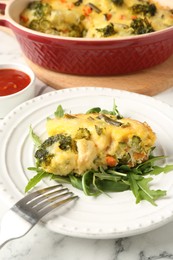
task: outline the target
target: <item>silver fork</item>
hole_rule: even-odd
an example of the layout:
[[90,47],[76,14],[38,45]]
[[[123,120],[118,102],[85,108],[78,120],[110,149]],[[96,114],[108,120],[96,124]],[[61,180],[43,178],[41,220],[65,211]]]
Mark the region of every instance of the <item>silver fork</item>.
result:
[[52,210],[77,198],[79,198],[67,189],[69,188],[65,188],[60,184],[53,186],[36,191],[27,195],[16,203],[13,207],[8,210],[4,215],[1,222],[0,237],[0,249],[9,241],[23,236],[33,228],[38,221],[44,216]]

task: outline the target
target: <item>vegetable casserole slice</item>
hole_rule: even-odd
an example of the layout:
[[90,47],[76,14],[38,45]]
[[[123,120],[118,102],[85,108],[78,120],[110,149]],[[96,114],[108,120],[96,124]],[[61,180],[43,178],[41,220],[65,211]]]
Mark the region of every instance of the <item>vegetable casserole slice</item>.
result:
[[48,137],[34,154],[40,166],[44,171],[57,175],[66,176],[73,173],[79,176],[84,174],[88,170],[97,170],[100,166],[105,169],[119,165],[126,165],[130,167],[133,167],[147,160],[154,145],[156,138],[155,134],[147,123],[142,123],[136,120],[128,118],[121,118],[115,115],[103,113],[91,113],[87,114],[63,114],[61,117],[49,118],[46,125],[47,129]]

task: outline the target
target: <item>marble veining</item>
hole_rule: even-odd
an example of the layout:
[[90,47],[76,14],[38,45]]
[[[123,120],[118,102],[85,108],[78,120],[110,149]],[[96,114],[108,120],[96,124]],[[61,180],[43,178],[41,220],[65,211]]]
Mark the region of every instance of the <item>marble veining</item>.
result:
[[164,251],[161,253],[157,255],[151,256],[147,257],[149,256],[145,256],[145,254],[142,250],[139,255],[141,257],[138,259],[143,260],[150,260],[165,259],[173,259],[173,255],[165,251]]
[[[19,239],[11,241],[0,250],[0,259],[3,260],[162,260],[173,259],[173,224],[172,222],[164,226],[153,231],[148,232],[144,234],[125,238],[104,240],[92,239],[86,239],[70,237],[55,233],[45,228],[44,225],[40,224],[36,226],[25,236]],[[16,62],[21,63],[25,63],[20,47],[14,37],[5,33],[0,31],[0,63]],[[172,105],[173,95],[173,88],[161,93],[154,97],[171,105]],[[53,89],[37,79],[36,86],[36,96],[39,96],[45,93],[52,91]],[[7,207],[0,198],[0,219],[5,211],[7,210]]]
[[133,237],[107,240],[98,240],[74,238],[57,234],[45,229],[43,225],[38,225],[34,228],[24,237],[20,239],[9,242],[0,252],[0,260],[6,260],[15,259],[20,260],[24,259],[28,260],[33,259],[45,260],[48,259],[52,260],[56,259],[63,260],[96,260],[94,259],[103,260],[155,260],[160,259],[164,260],[169,259],[173,259],[172,238],[172,233],[173,223],[154,231],[138,236]]

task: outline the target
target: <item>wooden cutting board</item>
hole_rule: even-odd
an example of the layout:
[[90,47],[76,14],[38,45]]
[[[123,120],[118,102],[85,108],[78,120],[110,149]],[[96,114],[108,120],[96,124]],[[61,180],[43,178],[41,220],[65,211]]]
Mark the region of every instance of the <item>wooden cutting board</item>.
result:
[[[46,84],[56,89],[71,88],[73,87],[88,86],[111,88],[123,90],[127,90],[131,92],[134,92],[151,96],[155,95],[164,91],[172,87],[173,87],[173,54],[168,60],[161,64],[149,69],[143,70],[139,72],[131,74],[118,76],[98,77],[80,76],[64,74],[48,70],[34,63],[25,57],[27,64],[31,68],[38,78]],[[4,27],[0,27],[0,31],[1,30],[8,33],[14,37],[12,31]]]
[[161,64],[149,69],[143,70],[139,72],[127,75],[102,77],[78,76],[59,73],[52,71],[48,70],[37,65],[27,59],[26,60],[27,63],[35,73],[39,79],[48,85],[56,89],[71,88],[73,87],[88,86],[111,88],[123,90],[127,90],[131,92],[134,92],[151,96],[155,95],[162,92],[167,89],[173,87],[173,54],[168,60]]

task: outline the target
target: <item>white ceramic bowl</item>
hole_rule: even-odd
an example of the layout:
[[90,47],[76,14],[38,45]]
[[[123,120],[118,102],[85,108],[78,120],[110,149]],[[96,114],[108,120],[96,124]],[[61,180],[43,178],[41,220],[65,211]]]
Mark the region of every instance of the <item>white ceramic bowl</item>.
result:
[[0,70],[3,69],[13,69],[21,71],[28,75],[30,78],[30,82],[26,87],[19,91],[13,94],[8,95],[4,96],[0,96],[0,118],[2,118],[4,117],[12,110],[17,106],[22,103],[34,97],[35,95],[35,75],[31,69],[25,65],[12,63],[7,63],[9,64],[0,64]]

